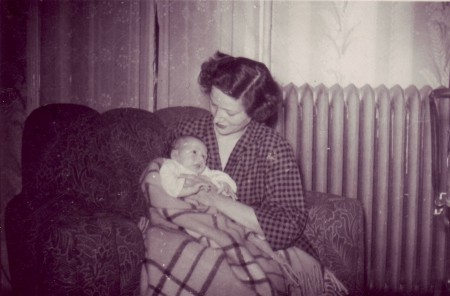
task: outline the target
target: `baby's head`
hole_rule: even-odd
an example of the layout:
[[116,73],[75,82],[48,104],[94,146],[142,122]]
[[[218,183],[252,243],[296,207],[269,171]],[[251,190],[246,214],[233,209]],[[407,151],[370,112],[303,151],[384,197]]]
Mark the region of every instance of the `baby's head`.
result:
[[207,153],[207,149],[203,141],[198,138],[194,136],[181,136],[174,141],[171,148],[170,157],[178,162],[186,168],[198,174],[202,173],[206,166]]

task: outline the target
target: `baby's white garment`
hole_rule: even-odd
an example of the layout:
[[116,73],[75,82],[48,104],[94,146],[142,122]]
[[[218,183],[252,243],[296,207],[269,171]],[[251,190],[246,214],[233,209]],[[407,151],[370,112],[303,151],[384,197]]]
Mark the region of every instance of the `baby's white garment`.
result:
[[[185,182],[185,178],[180,177],[181,174],[190,174],[195,175],[195,173],[181,165],[180,163],[175,160],[171,159],[164,159],[163,165],[161,167],[160,171],[161,183],[163,188],[170,196],[174,197],[178,197],[183,187]],[[223,182],[229,184],[233,191],[236,192],[237,186],[233,179],[227,174],[221,171],[217,170],[212,170],[208,168],[205,168],[201,175],[209,178],[212,183],[220,189],[221,189],[221,183]]]
[[204,170],[201,175],[204,176],[208,177],[213,184],[220,190],[223,189],[223,183],[225,183],[229,184],[233,192],[236,193],[237,189],[237,186],[234,180],[227,174],[222,171],[218,170],[212,170],[207,167]]

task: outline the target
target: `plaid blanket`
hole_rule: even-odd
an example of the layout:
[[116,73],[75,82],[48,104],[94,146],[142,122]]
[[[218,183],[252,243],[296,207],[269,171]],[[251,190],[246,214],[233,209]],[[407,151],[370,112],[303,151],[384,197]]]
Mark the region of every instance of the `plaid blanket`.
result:
[[274,252],[265,240],[250,232],[243,226],[235,222],[211,208],[193,206],[188,209],[150,208],[150,223],[144,234],[146,250],[146,259],[143,265],[141,279],[141,295],[307,295],[345,295],[345,289],[329,271],[323,269],[318,262],[306,253],[297,248],[292,248],[279,252]]
[[152,163],[144,172],[141,179],[142,190],[153,206],[149,210],[149,221],[140,226],[143,231],[146,258],[142,267],[140,285],[141,295],[256,295],[346,295],[347,290],[333,274],[310,255],[298,248],[292,247],[285,250],[274,252],[268,243],[256,234],[211,207],[197,206],[169,197],[160,189],[154,189],[150,200],[149,185],[152,171],[157,171],[157,164]]

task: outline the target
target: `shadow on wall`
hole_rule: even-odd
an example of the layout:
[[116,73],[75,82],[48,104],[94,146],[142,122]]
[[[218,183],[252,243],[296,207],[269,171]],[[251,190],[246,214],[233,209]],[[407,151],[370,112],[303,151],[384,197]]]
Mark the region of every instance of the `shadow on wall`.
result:
[[4,230],[4,213],[6,205],[21,189],[21,139],[23,127],[26,116],[26,67],[26,32],[28,0],[0,0],[0,7],[0,123],[0,166],[0,253],[1,275],[0,279],[1,295],[12,295],[10,282],[8,258]]

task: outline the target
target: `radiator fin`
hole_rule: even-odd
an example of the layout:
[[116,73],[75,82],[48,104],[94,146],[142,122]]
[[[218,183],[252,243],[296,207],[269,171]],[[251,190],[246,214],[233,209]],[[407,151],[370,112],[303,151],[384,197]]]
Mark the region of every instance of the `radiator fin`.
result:
[[[345,86],[335,85],[329,88],[322,84],[314,87],[308,84],[298,86],[291,84],[284,88],[285,99],[277,129],[284,133],[293,147],[302,171],[305,189],[336,194],[359,199],[364,207],[366,222],[366,275],[369,288],[376,291],[431,292],[436,284],[444,279],[446,251],[444,226],[434,221],[433,210],[434,191],[431,176],[431,129],[428,97],[432,89],[428,86],[418,90],[414,85],[404,89],[397,85],[389,89],[383,85],[374,88],[368,85],[358,88],[353,85]],[[439,102],[438,109],[450,110],[449,101]],[[448,143],[442,143],[440,151],[445,158]],[[440,124],[449,124],[450,120],[448,114]],[[441,137],[447,139],[447,131],[441,131]],[[446,172],[441,178],[447,179]]]

